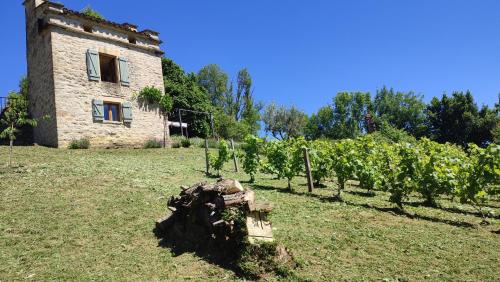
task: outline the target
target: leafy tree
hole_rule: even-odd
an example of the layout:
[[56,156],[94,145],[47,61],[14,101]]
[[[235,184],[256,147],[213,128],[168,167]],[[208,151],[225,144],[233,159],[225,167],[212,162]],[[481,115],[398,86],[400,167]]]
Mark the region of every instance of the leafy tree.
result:
[[379,122],[385,121],[392,126],[398,129],[402,129],[417,137],[425,135],[427,130],[426,125],[426,117],[425,112],[426,106],[423,100],[423,96],[415,94],[414,92],[396,92],[392,89],[388,89],[384,86],[381,90],[378,90],[374,100],[374,109],[376,117]]
[[245,143],[242,149],[245,151],[245,155],[243,163],[243,168],[246,173],[250,175],[250,182],[254,183],[255,179],[255,174],[259,171],[260,163],[260,153],[263,142],[263,140],[253,135],[248,135],[245,139]]
[[323,138],[327,138],[333,135],[333,128],[335,123],[334,116],[333,108],[329,105],[323,107],[319,109],[317,113],[311,115],[304,129],[306,138],[310,140],[318,139]]
[[85,15],[99,20],[105,20],[104,16],[98,12],[93,9],[91,9],[93,8],[89,5],[80,11],[80,12]]
[[[169,94],[173,99],[173,109],[184,109],[202,112],[213,112],[212,106],[204,89],[198,85],[196,75],[192,73],[187,74],[182,68],[170,59],[164,58],[162,61],[165,89],[165,93]],[[210,121],[208,115],[197,113],[190,113],[187,115],[183,115],[181,120],[189,124],[190,136],[208,137],[211,133],[210,128]],[[170,115],[178,118],[176,111]]]
[[37,125],[37,120],[30,118],[28,111],[27,88],[25,88],[27,84],[22,84],[27,80],[23,79],[20,84],[21,88],[21,93],[17,93],[13,92],[9,93],[7,105],[0,120],[0,125],[2,125],[3,129],[0,133],[0,138],[5,138],[9,139],[9,167],[12,167],[13,144],[16,137],[20,132],[23,126],[33,126],[33,127]]
[[372,110],[372,103],[369,93],[359,92],[339,92],[333,99],[333,104],[321,108],[317,113],[312,115],[306,127],[306,136],[309,139],[324,138],[338,139],[349,138],[354,138],[366,132],[365,118]]
[[231,156],[229,147],[228,143],[224,140],[220,140],[219,145],[217,158],[214,154],[209,154],[209,159],[210,167],[217,171],[217,176],[220,177],[221,175],[221,171],[225,163],[229,161]]
[[275,139],[285,140],[303,135],[304,129],[307,123],[307,115],[293,106],[291,108],[287,108],[283,106],[278,106],[274,103],[270,103],[266,108],[263,116],[263,120],[265,124],[265,131],[271,134]]
[[494,141],[493,132],[500,122],[500,118],[494,109],[490,109],[484,105],[480,111],[471,94],[468,90],[467,92],[454,92],[450,98],[446,94],[442,96],[441,100],[435,97],[428,106],[427,109],[431,138],[436,141],[441,143],[450,142],[466,147],[468,143],[474,143],[480,146],[485,146]]
[[342,92],[336,95],[333,99],[333,129],[328,136],[334,139],[354,138],[366,131],[364,127],[364,119],[371,109],[371,101],[369,93],[356,92],[352,93]]
[[204,88],[213,106],[222,109],[224,108],[226,99],[225,96],[228,91],[228,76],[218,65],[214,64],[210,64],[205,66],[198,72],[197,76],[197,80],[199,85]]

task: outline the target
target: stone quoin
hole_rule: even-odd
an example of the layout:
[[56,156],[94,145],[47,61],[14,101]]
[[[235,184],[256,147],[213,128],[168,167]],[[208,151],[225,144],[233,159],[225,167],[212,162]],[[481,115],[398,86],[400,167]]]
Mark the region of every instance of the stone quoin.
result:
[[67,9],[61,4],[40,0],[26,0],[24,3],[26,16],[27,59],[29,87],[29,108],[31,115],[40,121],[33,133],[34,143],[55,147],[66,147],[73,140],[87,138],[94,147],[140,147],[149,139],[169,140],[168,122],[156,106],[146,104],[137,99],[137,94],[145,87],[155,87],[164,91],[164,86],[161,61],[163,54],[159,47],[161,43],[158,32],[150,30],[137,31],[137,26],[128,23],[120,24],[95,18]]

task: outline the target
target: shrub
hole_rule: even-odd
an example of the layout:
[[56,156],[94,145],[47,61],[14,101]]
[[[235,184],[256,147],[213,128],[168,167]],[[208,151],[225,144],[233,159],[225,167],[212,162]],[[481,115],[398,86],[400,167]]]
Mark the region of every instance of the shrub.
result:
[[172,148],[180,148],[181,146],[182,145],[178,142],[172,142],[171,145]]
[[147,149],[156,148],[160,148],[162,147],[160,142],[154,139],[151,139],[145,142],[147,143],[144,144],[144,148]]
[[186,138],[187,139],[182,139],[181,142],[182,147],[187,148],[188,148],[192,145],[190,139]]
[[231,156],[229,147],[226,141],[222,139],[219,143],[218,157],[209,153],[209,159],[210,167],[217,171],[217,176],[221,177],[221,171],[225,163],[229,161]]
[[69,149],[89,149],[90,147],[90,142],[88,139],[84,138],[77,140],[72,140],[69,145],[68,148]]
[[166,94],[163,93],[160,89],[153,87],[145,87],[139,92],[138,97],[143,99],[148,103],[153,104],[159,106],[160,110],[165,113],[167,113],[172,109],[173,103],[173,99],[170,95]]
[[81,10],[81,13],[87,16],[100,20],[105,20],[104,16],[98,12],[91,8],[93,7],[90,6],[88,6]]

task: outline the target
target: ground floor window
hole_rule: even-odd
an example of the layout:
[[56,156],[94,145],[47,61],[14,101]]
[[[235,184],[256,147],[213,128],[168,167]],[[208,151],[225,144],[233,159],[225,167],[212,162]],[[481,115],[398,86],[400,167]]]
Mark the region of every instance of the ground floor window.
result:
[[118,103],[104,102],[104,120],[109,121],[121,121],[120,106],[120,104]]

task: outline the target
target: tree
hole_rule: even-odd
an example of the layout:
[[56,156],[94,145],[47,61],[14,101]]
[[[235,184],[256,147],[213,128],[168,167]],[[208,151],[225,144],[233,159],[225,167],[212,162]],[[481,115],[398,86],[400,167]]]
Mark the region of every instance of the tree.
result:
[[385,121],[390,125],[398,129],[402,129],[417,137],[424,136],[426,133],[426,116],[425,111],[426,107],[422,95],[418,95],[413,92],[395,92],[392,88],[388,89],[384,86],[381,90],[377,90],[377,93],[374,99],[374,112],[378,123]]
[[37,120],[30,118],[28,111],[27,86],[27,81],[24,77],[20,83],[20,93],[13,92],[9,93],[7,105],[0,120],[0,124],[5,128],[0,133],[0,138],[5,138],[9,139],[9,167],[12,167],[13,144],[18,134],[23,126],[37,126]]
[[[204,88],[200,87],[198,84],[196,75],[192,73],[187,74],[182,68],[170,59],[164,58],[162,61],[165,89],[165,93],[169,94],[173,99],[173,109],[184,109],[202,112],[213,112],[212,106]],[[192,113],[182,117],[183,122],[185,122],[189,124],[188,130],[190,131],[190,136],[207,137],[210,133],[210,121],[206,114]],[[174,116],[178,114],[174,112],[169,116]]]
[[333,128],[329,135],[332,139],[354,138],[366,131],[365,128],[364,118],[369,112],[371,108],[371,101],[369,93],[357,92],[352,93],[342,92],[336,95],[333,99]]
[[333,109],[331,106],[327,105],[319,109],[317,113],[311,115],[305,127],[304,132],[307,139],[311,140],[323,138],[327,138],[333,135],[333,128],[335,123]]
[[468,143],[474,143],[480,146],[485,146],[494,141],[493,132],[500,122],[500,119],[495,109],[490,109],[484,105],[479,111],[477,104],[474,101],[472,94],[468,91],[466,92],[454,92],[450,98],[445,93],[441,99],[433,98],[427,108],[427,113],[431,139],[441,143],[450,142],[466,147]]
[[274,103],[270,103],[266,108],[264,113],[263,120],[265,124],[265,131],[271,134],[274,138],[282,140],[286,140],[290,138],[297,137],[303,135],[306,124],[308,119],[306,114],[295,107],[287,108],[283,106],[278,106]]
[[245,139],[245,143],[242,149],[245,151],[245,155],[243,163],[243,168],[246,173],[250,175],[250,182],[254,183],[255,179],[255,174],[259,171],[260,163],[260,153],[263,142],[263,140],[253,135],[248,135]]
[[216,156],[209,153],[209,159],[210,167],[216,170],[218,178],[219,177],[221,176],[221,171],[225,163],[229,161],[231,156],[229,147],[228,143],[224,140],[220,140],[219,145],[218,154],[216,158]]
[[222,71],[218,65],[214,64],[210,64],[205,66],[198,72],[197,76],[197,80],[199,85],[204,88],[213,106],[219,108],[223,109],[225,105],[225,96],[228,90],[228,77],[226,73]]

